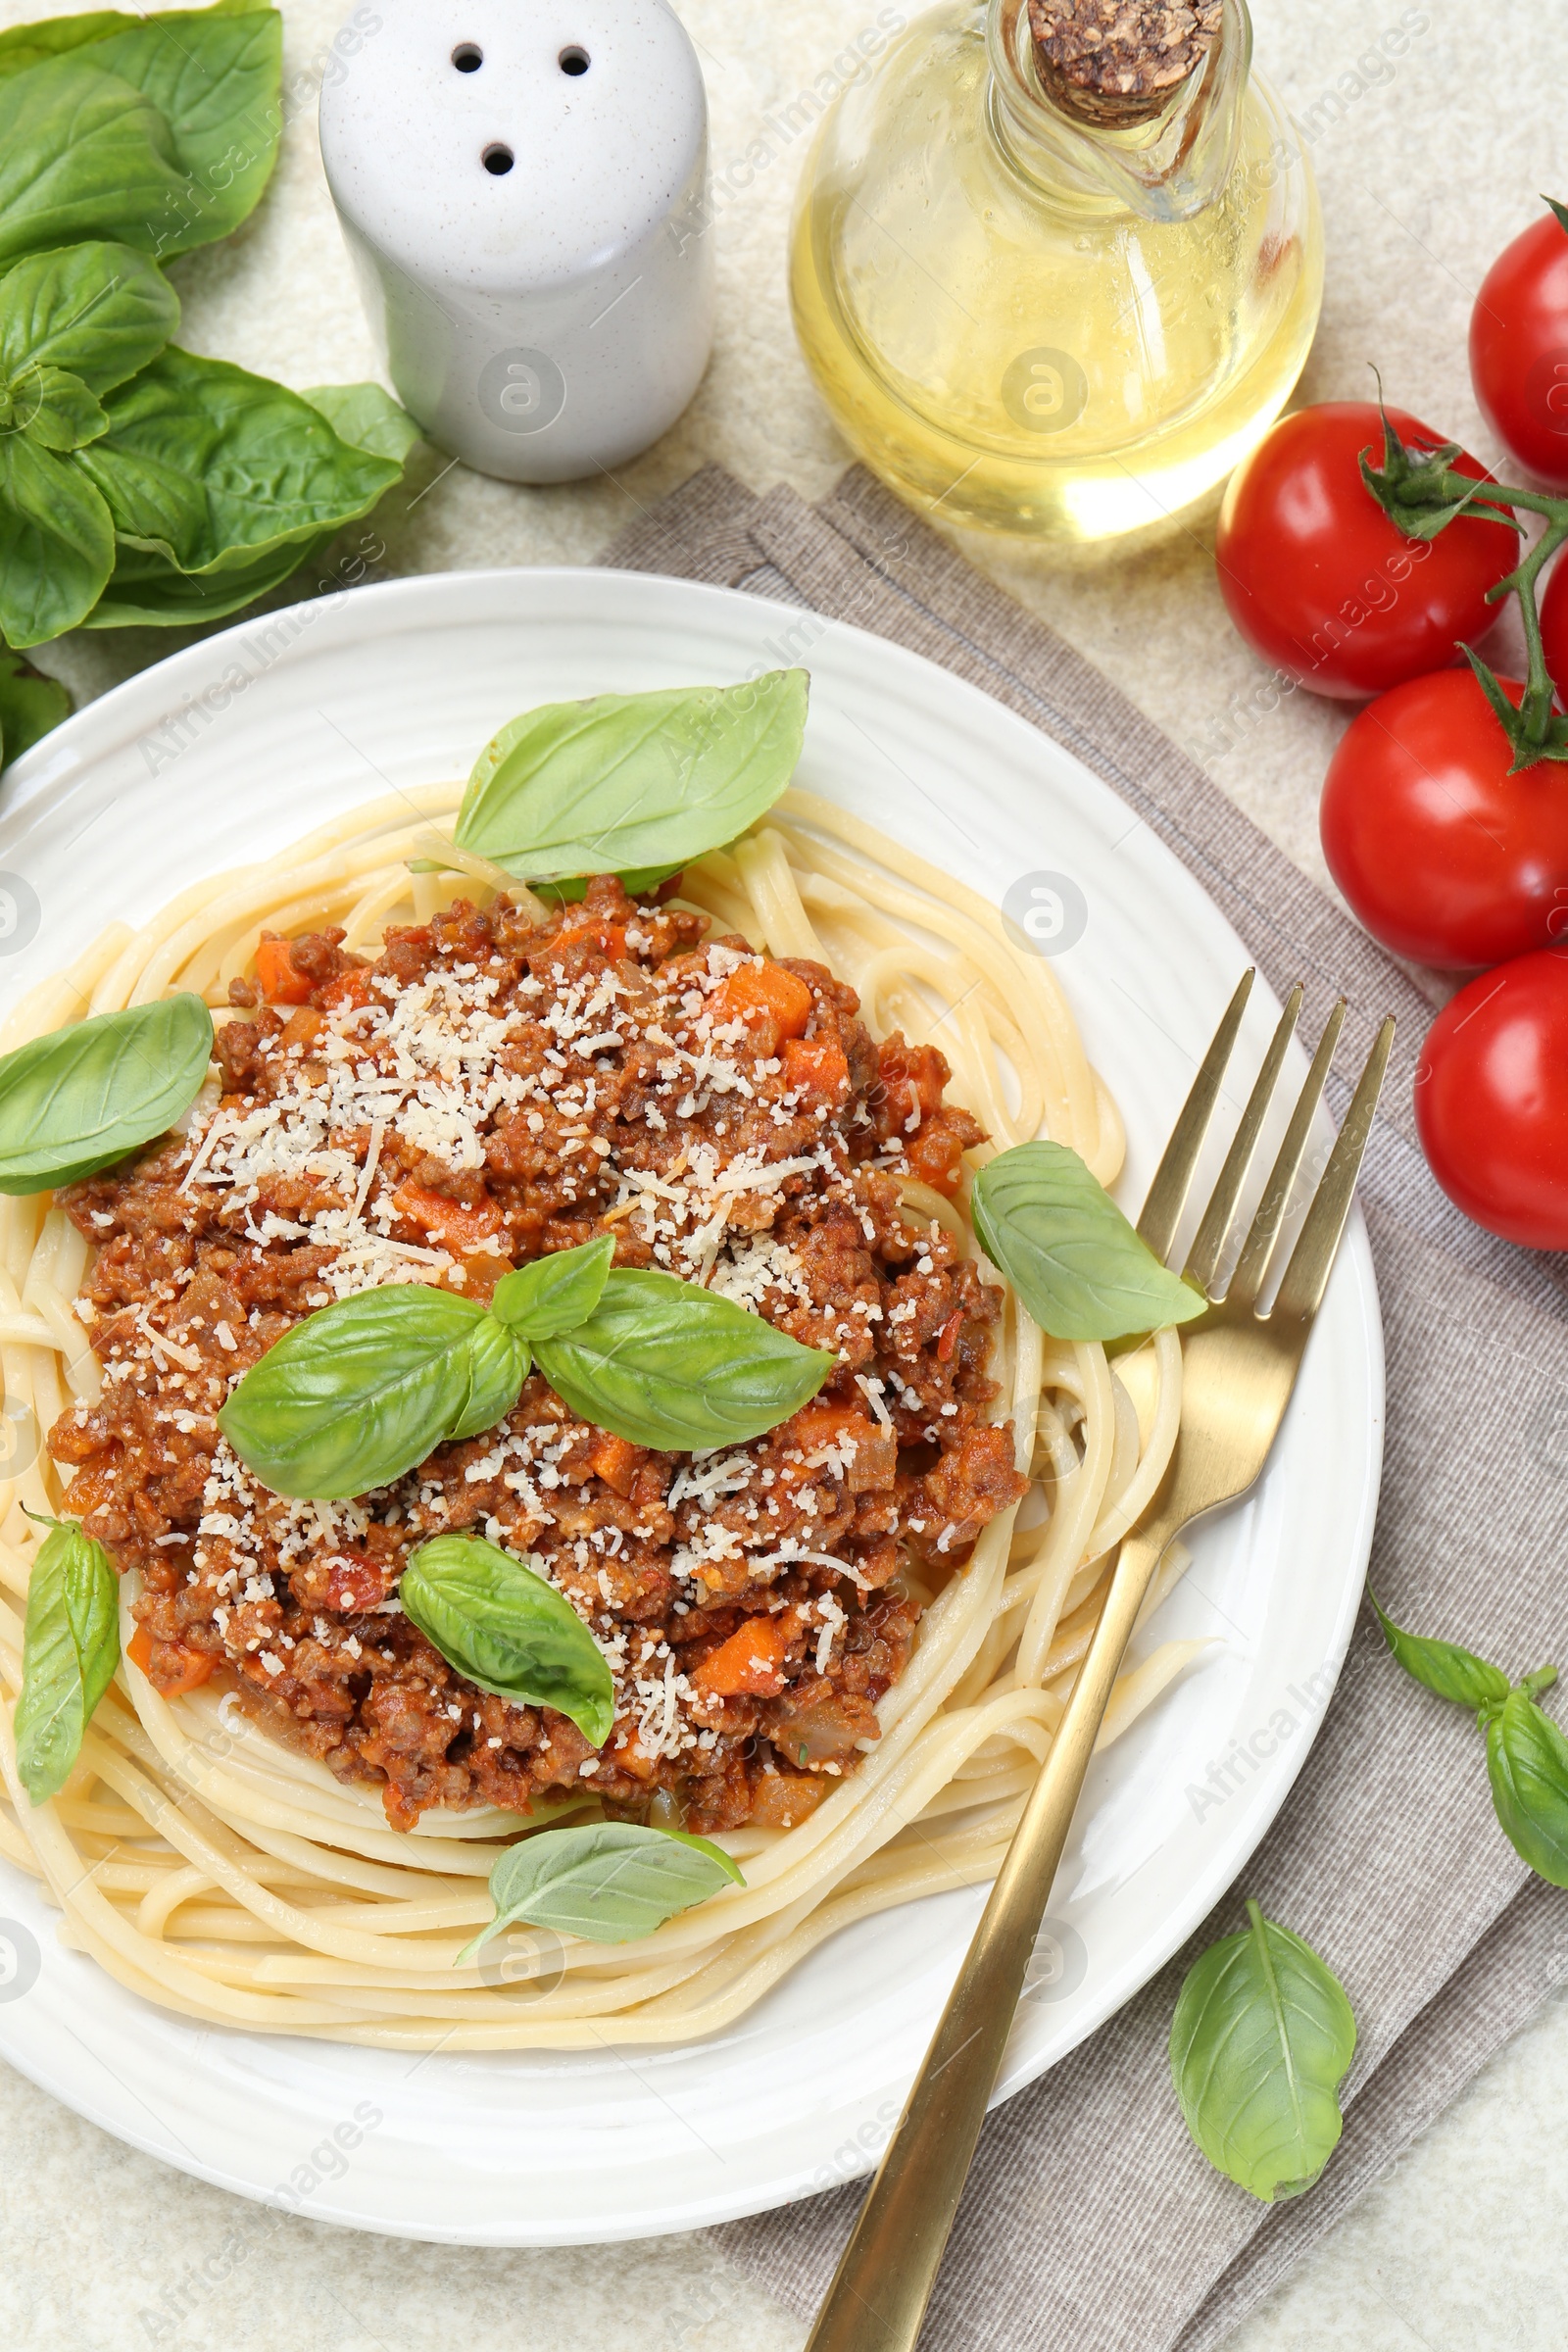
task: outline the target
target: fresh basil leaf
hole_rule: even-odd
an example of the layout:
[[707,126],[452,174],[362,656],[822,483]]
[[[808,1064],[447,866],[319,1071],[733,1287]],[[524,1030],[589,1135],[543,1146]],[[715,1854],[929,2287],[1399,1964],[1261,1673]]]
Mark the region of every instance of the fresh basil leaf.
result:
[[159,554],[182,571],[214,575],[248,565],[284,543],[308,541],[366,513],[400,476],[399,464],[344,444],[318,409],[295,393],[221,361],[204,359],[171,346],[130,383],[109,396],[110,432],[74,460],[103,494],[120,538]]
[[64,454],[90,443],[108,430],[108,417],[98,399],[79,378],[66,369],[50,367],[30,370],[16,391],[14,410],[16,426],[36,446]]
[[22,1689],[14,1711],[18,1774],[35,1806],[58,1792],[76,1762],[87,1724],[115,1673],[120,1655],[117,1576],[103,1548],[73,1522],[56,1522],[34,1560],[28,1586],[24,1630]]
[[169,123],[151,100],[122,76],[101,69],[91,55],[66,54],[0,80],[0,264],[28,253],[59,247],[79,239],[109,238],[156,251],[156,220],[187,192]]
[[35,444],[23,431],[0,435],[0,634],[12,648],[24,649],[52,639],[80,623],[110,577],[114,560],[114,529],[106,503],[76,469],[80,458],[68,461]]
[[479,756],[460,810],[454,840],[521,879],[559,880],[643,868],[668,873],[747,830],[785,790],[801,756],[809,684],[806,670],[790,668],[736,687],[670,690],[544,706],[512,721]]
[[92,1018],[39,1037],[0,1059],[0,1195],[24,1196],[67,1184],[109,1166],[166,1132],[191,1105],[207,1074],[214,1043],[211,1016],[201,997],[182,995]]
[[485,1432],[502,1420],[516,1401],[531,1365],[528,1345],[488,1312],[473,1326],[468,1343],[468,1391],[463,1409],[444,1434],[446,1442],[454,1442]]
[[178,195],[147,218],[143,237],[132,238],[163,259],[230,235],[252,212],[272,173],[279,139],[282,18],[274,9],[216,9],[157,13],[93,44],[90,64],[117,75],[146,95],[166,122],[183,183]]
[[815,1395],[838,1364],[835,1354],[810,1349],[727,1298],[661,1272],[619,1269],[609,1274],[599,1306],[574,1332],[535,1342],[534,1356],[546,1379],[576,1414],[631,1443],[664,1450],[694,1450],[746,1442],[778,1424]]
[[1408,1675],[1439,1696],[1474,1708],[1506,1698],[1511,1686],[1506,1672],[1456,1645],[1441,1641],[1415,1636],[1395,1625],[1368,1587],[1368,1594],[1391,1652]]
[[[276,1493],[310,1499],[341,1499],[384,1487],[419,1463],[467,1417],[479,1389],[488,1407],[502,1389],[494,1357],[476,1358],[471,1343],[487,1312],[475,1301],[423,1285],[394,1285],[359,1293],[323,1307],[291,1328],[241,1380],[218,1417],[228,1444],[258,1478]],[[523,1375],[520,1367],[511,1396],[490,1413],[490,1426],[514,1400]]]
[[72,713],[72,696],[62,682],[36,669],[19,654],[0,645],[0,765],[9,765]]
[[614,1252],[614,1238],[608,1234],[576,1249],[551,1253],[506,1275],[496,1287],[491,1302],[491,1313],[528,1342],[564,1335],[583,1324],[599,1304]]
[[1265,2204],[1302,2192],[1319,2177],[1341,2135],[1343,2121],[1336,2093],[1355,2051],[1356,2030],[1353,2012],[1338,1980],[1303,1938],[1263,1917],[1255,1902],[1248,1901],[1249,1930],[1213,1945],[1189,1971],[1176,2006],[1169,2045],[1174,2085],[1188,2129],[1200,2151],[1214,2167]]
[[534,1835],[506,1849],[493,1868],[488,1885],[497,1907],[495,1920],[458,1956],[456,1966],[466,1966],[495,1934],[522,1922],[608,1945],[642,1939],[670,1919],[733,1884],[745,1886],[744,1877],[730,1857],[711,1841],[629,1824],[607,1822]]
[[286,543],[251,564],[194,576],[182,572],[160,554],[123,544],[117,546],[114,571],[96,606],[80,625],[93,630],[138,625],[176,626],[215,621],[240,612],[317,560],[336,535],[335,526],[312,541]]
[[129,14],[112,11],[96,11],[19,25],[0,32],[0,75],[12,75],[50,59],[83,48],[118,31],[133,27],[141,20]]
[[[49,59],[101,42],[118,33],[136,29],[147,22],[146,17],[116,11],[95,11],[22,24],[0,33],[0,75],[14,74]],[[217,0],[217,5],[201,14],[242,16],[266,7],[269,0]]]
[[1510,1691],[1487,1728],[1488,1772],[1497,1818],[1511,1843],[1534,1872],[1558,1887],[1568,1887],[1568,1741],[1555,1722],[1543,1711],[1523,1686]]
[[[159,553],[121,544],[110,582],[83,625],[94,630],[134,625],[175,626],[214,621],[241,611],[317,562],[338,534],[336,522],[312,539],[286,541],[247,564],[227,564],[203,575],[187,574]],[[328,422],[344,445],[398,463],[418,435],[416,427],[377,385],[321,388],[302,395]],[[333,583],[322,579],[315,584],[325,590]]]
[[320,387],[306,391],[300,396],[319,412],[345,445],[390,461],[401,466],[421,436],[419,426],[379,384],[366,382]]
[[572,1720],[597,1748],[611,1736],[615,1710],[613,1682],[604,1654],[568,1601],[530,1567],[480,1538],[458,1535],[435,1538],[411,1556],[398,1590],[404,1611],[452,1667],[482,1690],[519,1704],[548,1706]]
[[1033,1142],[1005,1151],[980,1170],[971,1187],[970,1218],[988,1255],[1013,1285],[1032,1318],[1052,1336],[1064,1341],[1103,1341],[1184,1322],[1205,1311],[1203,1297],[1158,1261],[1076,1152],[1053,1142]]
[[101,394],[127,380],[156,357],[177,328],[180,313],[177,296],[145,255],[123,244],[95,241],[27,257],[0,276],[0,381],[17,387],[38,368],[66,368],[91,391]]

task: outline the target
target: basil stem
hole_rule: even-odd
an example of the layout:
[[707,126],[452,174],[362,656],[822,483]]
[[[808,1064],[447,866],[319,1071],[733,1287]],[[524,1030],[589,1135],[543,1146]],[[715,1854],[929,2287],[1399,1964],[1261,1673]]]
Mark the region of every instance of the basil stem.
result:
[[609,1275],[598,1307],[571,1332],[533,1343],[539,1369],[574,1412],[628,1442],[662,1450],[694,1450],[746,1442],[774,1426],[814,1396],[837,1365],[836,1355],[811,1349],[727,1298],[662,1272],[617,1269]]
[[214,1043],[211,1015],[201,997],[185,994],[89,1019],[39,1037],[0,1060],[0,1194],[26,1195],[66,1185],[113,1164],[168,1130],[191,1105],[207,1074]]
[[730,688],[678,689],[544,706],[512,720],[479,756],[459,812],[454,841],[528,882],[571,881],[600,872],[667,874],[741,834],[770,808],[789,782],[801,756],[808,706],[808,673],[790,668]]
[[620,1943],[644,1938],[668,1920],[733,1884],[745,1886],[744,1876],[728,1854],[708,1839],[622,1823],[606,1822],[526,1837],[500,1855],[488,1882],[496,1907],[495,1919],[458,1956],[455,1966],[468,1966],[495,1934],[522,1922],[600,1943]]
[[56,1521],[34,1560],[29,1580],[24,1625],[22,1689],[16,1705],[14,1722],[18,1774],[35,1806],[58,1792],[77,1760],[86,1726],[114,1675],[120,1656],[117,1576],[104,1549],[72,1521]]
[[980,1170],[971,1187],[970,1213],[976,1233],[991,1259],[1012,1283],[1030,1315],[1051,1336],[1067,1341],[1104,1341],[1184,1322],[1205,1311],[1205,1298],[1156,1258],[1077,1153],[1057,1143],[1034,1142],[1004,1152]]
[[1300,1936],[1264,1918],[1256,1902],[1247,1902],[1249,1929],[1212,1946],[1189,1970],[1178,2000],[1168,2043],[1172,2076],[1184,2119],[1198,2147],[1214,2167],[1265,2204],[1300,2193],[1317,2180],[1340,2138],[1343,2122],[1336,2091],[1353,2057],[1357,2031],[1351,2006],[1334,1974]]
[[614,1723],[614,1690],[609,1665],[589,1630],[570,1605],[539,1573],[490,1543],[471,1536],[454,1535],[433,1539],[411,1555],[398,1591],[404,1612],[457,1671],[481,1689],[519,1705],[547,1705],[573,1721],[595,1746],[603,1746]]

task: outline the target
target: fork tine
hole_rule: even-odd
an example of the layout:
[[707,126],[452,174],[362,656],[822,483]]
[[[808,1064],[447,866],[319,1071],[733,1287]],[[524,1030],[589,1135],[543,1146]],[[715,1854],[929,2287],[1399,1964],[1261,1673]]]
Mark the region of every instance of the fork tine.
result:
[[1227,1297],[1244,1305],[1253,1304],[1263,1285],[1279,1232],[1300,1165],[1346,1016],[1346,1000],[1340,999],[1331,1010],[1238,1263]]
[[1320,1305],[1350,1206],[1391,1053],[1396,1024],[1392,1016],[1383,1022],[1289,1264],[1273,1311],[1273,1317],[1310,1319]]
[[1298,1019],[1304,991],[1298,982],[1286,1004],[1189,1254],[1184,1271],[1186,1279],[1209,1294],[1274,1092],[1283,1061]]
[[1141,1237],[1161,1260],[1165,1259],[1173,1243],[1206,1134],[1221,1093],[1224,1078],[1256,972],[1250,966],[1240,980],[1188,1095],[1152,1184],[1137,1229]]

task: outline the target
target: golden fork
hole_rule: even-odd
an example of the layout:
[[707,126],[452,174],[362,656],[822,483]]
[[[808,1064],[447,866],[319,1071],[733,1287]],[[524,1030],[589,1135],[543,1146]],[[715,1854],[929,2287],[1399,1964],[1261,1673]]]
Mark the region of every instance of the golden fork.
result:
[[[1346,1224],[1393,1043],[1394,1020],[1382,1025],[1270,1310],[1258,1304],[1345,1017],[1343,1000],[1332,1010],[1229,1284],[1218,1299],[1211,1293],[1303,1000],[1298,986],[1285,1007],[1183,1269],[1211,1300],[1205,1314],[1184,1327],[1183,1396],[1178,1440],[1165,1480],[1140,1525],[1123,1541],[1104,1608],[1062,1722],[1029,1798],[946,2009],[821,2308],[806,2352],[913,2352],[1104,1712],[1143,1601],[1169,1544],[1194,1521],[1248,1493],[1262,1471],[1281,1424]],[[1253,976],[1250,969],[1236,990],[1176,1124],[1139,1222],[1139,1233],[1163,1260],[1169,1256],[1240,1028]]]

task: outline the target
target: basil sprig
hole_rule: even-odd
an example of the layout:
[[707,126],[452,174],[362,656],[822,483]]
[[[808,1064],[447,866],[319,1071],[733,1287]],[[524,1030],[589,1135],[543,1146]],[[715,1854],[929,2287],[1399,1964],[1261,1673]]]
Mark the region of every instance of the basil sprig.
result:
[[506,1849],[493,1868],[488,1885],[497,1909],[495,1919],[458,1956],[455,1966],[468,1966],[496,1933],[522,1922],[608,1945],[642,1939],[671,1918],[717,1893],[726,1884],[746,1885],[740,1869],[718,1845],[700,1838],[622,1823],[603,1823],[534,1835]]
[[595,1312],[569,1333],[534,1344],[539,1367],[553,1388],[577,1414],[635,1444],[662,1450],[691,1450],[743,1443],[770,1429],[815,1396],[838,1362],[834,1354],[808,1348],[734,1301],[662,1272],[622,1269],[611,1275]]
[[493,1428],[514,1404],[530,1367],[529,1338],[541,1325],[562,1328],[591,1312],[604,1287],[614,1246],[612,1236],[605,1236],[576,1250],[555,1254],[502,1278],[490,1307],[425,1285],[384,1287],[353,1295],[297,1323],[244,1377],[218,1417],[232,1450],[275,1493],[316,1499],[339,1499],[386,1486],[425,1459],[435,1447]]
[[1489,1779],[1498,1825],[1532,1871],[1556,1886],[1568,1887],[1568,1739],[1536,1702],[1558,1679],[1556,1666],[1544,1664],[1514,1683],[1503,1669],[1456,1645],[1412,1634],[1395,1625],[1369,1591],[1369,1596],[1392,1653],[1409,1675],[1436,1695],[1475,1709],[1479,1728],[1486,1734]]
[[564,1596],[530,1567],[478,1537],[456,1535],[433,1539],[412,1554],[398,1589],[404,1612],[453,1667],[481,1689],[518,1704],[547,1705],[571,1719],[595,1746],[602,1746],[614,1724],[614,1690],[609,1665],[587,1628]]
[[741,834],[767,810],[789,783],[802,753],[809,676],[798,668],[776,671],[735,687],[668,690],[543,706],[514,719],[492,740],[473,769],[457,820],[455,842],[525,881],[567,882],[595,873],[617,872],[643,887]]
[[119,1663],[118,1579],[104,1549],[74,1522],[55,1521],[35,1559],[29,1581],[24,1625],[22,1690],[14,1712],[18,1774],[35,1806],[58,1792],[76,1762],[85,1729]]
[[1185,2121],[1198,2147],[1214,2167],[1265,2204],[1300,2193],[1317,2180],[1340,2138],[1344,2124],[1336,2093],[1355,2052],[1356,2025],[1349,2002],[1333,1972],[1300,1936],[1264,1917],[1255,1901],[1247,1902],[1249,1929],[1212,1946],[1188,1971],[1176,2008],[1168,2046],[1173,2080]]
[[194,994],[183,994],[57,1029],[0,1058],[0,1194],[23,1196],[65,1185],[109,1166],[168,1130],[189,1108],[206,1077],[213,1051],[213,1024],[206,1003]]
[[1205,1311],[1203,1297],[1158,1260],[1077,1153],[1060,1144],[1039,1140],[1004,1152],[978,1172],[971,1189],[971,1217],[976,1232],[991,1259],[1012,1283],[1032,1318],[1051,1336],[1067,1341],[1104,1341],[1184,1322]]
[[663,1274],[611,1269],[614,1239],[607,1234],[573,1250],[549,1255],[502,1277],[489,1307],[422,1285],[388,1287],[356,1295],[308,1316],[283,1337],[242,1380],[218,1417],[224,1436],[245,1464],[273,1491],[300,1497],[337,1499],[384,1486],[421,1462],[437,1446],[492,1428],[514,1404],[532,1362],[580,1417],[633,1443],[673,1451],[743,1442],[774,1426],[816,1393],[838,1359],[805,1347],[733,1302]]
[[[13,650],[43,643],[74,627],[214,620],[273,588],[399,480],[415,428],[373,385],[305,396],[171,345],[180,305],[156,265],[236,230],[258,202],[277,156],[282,24],[278,12],[248,0],[218,0],[215,6],[144,17],[104,9],[0,32],[0,641]],[[28,730],[14,696],[0,694],[0,720],[15,758]],[[47,705],[28,696],[34,723]]]

